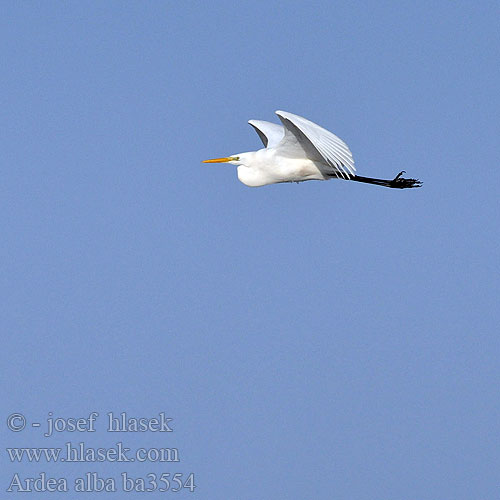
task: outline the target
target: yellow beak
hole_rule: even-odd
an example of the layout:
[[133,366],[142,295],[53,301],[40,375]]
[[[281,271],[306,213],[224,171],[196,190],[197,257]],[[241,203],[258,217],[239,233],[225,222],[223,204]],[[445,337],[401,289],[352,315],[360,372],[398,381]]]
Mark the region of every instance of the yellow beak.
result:
[[220,163],[227,162],[237,159],[234,157],[226,157],[224,158],[210,159],[202,161],[204,163]]

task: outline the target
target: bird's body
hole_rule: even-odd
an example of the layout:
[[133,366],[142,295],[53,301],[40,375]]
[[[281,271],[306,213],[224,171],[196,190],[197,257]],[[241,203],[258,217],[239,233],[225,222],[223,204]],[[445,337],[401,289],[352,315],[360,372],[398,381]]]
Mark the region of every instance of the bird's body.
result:
[[212,160],[205,160],[205,163],[227,162],[237,165],[238,179],[247,186],[254,187],[286,182],[301,182],[309,180],[328,180],[332,178],[339,178],[397,188],[417,187],[421,185],[418,180],[401,178],[402,172],[393,180],[374,179],[355,175],[354,160],[348,146],[337,136],[304,118],[284,111],[276,112],[283,125],[257,120],[248,121],[255,129],[266,147],[257,151],[238,154]]
[[274,149],[262,149],[252,153],[246,153],[243,160],[240,156],[240,161],[246,162],[237,167],[238,179],[244,184],[251,187],[257,187],[275,183],[292,182],[300,182],[308,180],[326,180],[315,162],[307,158],[287,158],[282,156]]

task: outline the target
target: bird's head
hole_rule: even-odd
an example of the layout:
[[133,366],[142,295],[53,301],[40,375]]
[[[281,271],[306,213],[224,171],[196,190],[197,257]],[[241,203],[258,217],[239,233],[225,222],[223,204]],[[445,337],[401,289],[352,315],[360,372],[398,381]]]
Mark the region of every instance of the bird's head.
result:
[[250,159],[253,153],[240,153],[226,157],[213,159],[204,160],[203,163],[230,163],[236,165],[246,165]]

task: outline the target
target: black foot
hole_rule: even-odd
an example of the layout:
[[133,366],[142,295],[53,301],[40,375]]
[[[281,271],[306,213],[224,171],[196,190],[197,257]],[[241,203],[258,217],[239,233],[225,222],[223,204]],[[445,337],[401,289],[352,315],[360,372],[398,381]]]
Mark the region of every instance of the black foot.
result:
[[401,171],[390,183],[390,187],[394,188],[398,188],[402,189],[407,188],[421,187],[422,185],[421,181],[414,179],[406,179],[401,176],[407,172]]

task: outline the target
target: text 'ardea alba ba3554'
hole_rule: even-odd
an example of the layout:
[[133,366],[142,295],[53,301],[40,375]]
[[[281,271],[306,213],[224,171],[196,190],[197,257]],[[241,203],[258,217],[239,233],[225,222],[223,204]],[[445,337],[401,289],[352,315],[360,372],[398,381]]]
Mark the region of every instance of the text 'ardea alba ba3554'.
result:
[[266,147],[257,151],[241,153],[222,158],[206,160],[203,163],[218,163],[227,162],[238,166],[237,172],[239,180],[247,186],[255,187],[284,182],[300,182],[310,180],[327,180],[335,178],[373,184],[393,188],[406,188],[421,187],[421,181],[414,179],[406,179],[401,176],[406,172],[400,172],[393,180],[376,179],[355,175],[354,161],[351,152],[346,144],[334,134],[304,118],[285,111],[275,111],[283,125],[259,120],[251,120],[247,122],[254,127]]

